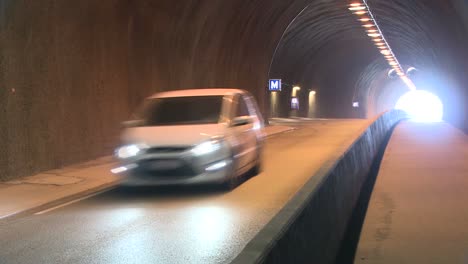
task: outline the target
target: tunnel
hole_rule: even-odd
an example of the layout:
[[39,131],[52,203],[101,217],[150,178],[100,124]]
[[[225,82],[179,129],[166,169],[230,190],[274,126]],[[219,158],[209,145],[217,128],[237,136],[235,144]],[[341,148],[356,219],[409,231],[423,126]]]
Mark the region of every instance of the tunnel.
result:
[[[348,8],[349,0],[239,0],[221,1],[199,0],[106,0],[58,1],[0,0],[0,70],[0,136],[2,144],[0,151],[0,180],[6,180],[111,154],[117,144],[121,122],[128,119],[142,99],[155,92],[191,88],[234,87],[249,90],[257,99],[266,117],[354,118],[371,118],[393,107],[408,88],[400,79],[389,75],[389,66]],[[403,67],[418,69],[410,76],[417,88],[429,91],[438,96],[444,106],[444,120],[468,133],[468,4],[461,0],[367,0],[368,4],[389,44]],[[283,79],[283,89],[274,96],[268,90],[268,79]],[[294,86],[302,87],[297,93],[300,108],[292,114],[290,107],[291,95]]]

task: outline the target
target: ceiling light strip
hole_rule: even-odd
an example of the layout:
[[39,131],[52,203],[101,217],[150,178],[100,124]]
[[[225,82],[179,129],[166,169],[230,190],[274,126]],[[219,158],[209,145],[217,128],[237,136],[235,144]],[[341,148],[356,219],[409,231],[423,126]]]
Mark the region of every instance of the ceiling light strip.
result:
[[353,2],[348,5],[348,9],[355,15],[359,17],[358,21],[359,20],[365,29],[367,34],[371,39],[376,47],[380,50],[380,53],[384,56],[388,63],[390,67],[396,71],[398,76],[403,80],[410,90],[415,90],[416,88],[412,81],[408,78],[404,72],[403,68],[397,59],[385,38],[376,21],[367,3],[367,0],[362,0],[362,2]]

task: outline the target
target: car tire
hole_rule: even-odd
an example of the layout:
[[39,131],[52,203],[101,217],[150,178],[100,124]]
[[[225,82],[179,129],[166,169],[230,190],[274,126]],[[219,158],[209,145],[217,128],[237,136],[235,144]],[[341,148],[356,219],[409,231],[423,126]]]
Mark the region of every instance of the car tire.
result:
[[239,185],[241,176],[237,175],[236,174],[235,168],[236,170],[236,165],[234,159],[232,159],[232,168],[231,172],[229,176],[222,184],[223,189],[230,190],[231,190],[235,188]]
[[259,145],[257,153],[257,156],[254,167],[251,170],[251,175],[252,177],[257,175],[261,173],[262,171],[262,157],[263,147],[263,143],[262,141]]
[[239,180],[240,177],[231,177],[223,183],[223,189],[225,189],[229,191],[234,189],[238,186],[240,181]]
[[255,165],[251,170],[251,174],[252,176],[256,176],[262,172],[262,166],[261,159],[262,158],[258,157]]

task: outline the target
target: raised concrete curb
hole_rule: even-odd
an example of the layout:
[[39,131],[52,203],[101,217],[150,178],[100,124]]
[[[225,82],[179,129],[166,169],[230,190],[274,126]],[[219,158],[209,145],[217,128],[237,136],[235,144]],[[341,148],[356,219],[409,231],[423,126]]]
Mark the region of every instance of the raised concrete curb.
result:
[[349,220],[373,161],[381,145],[392,128],[403,116],[403,112],[393,111],[381,115],[356,134],[349,142],[344,142],[342,149],[326,162],[316,174],[311,177],[308,181],[268,224],[255,236],[232,262],[236,264],[259,263],[334,263]]
[[[107,156],[92,161],[63,168],[42,173],[32,176],[0,183],[0,200],[9,202],[0,204],[0,221],[7,221],[28,215],[78,199],[87,196],[100,192],[109,190],[117,186],[120,180],[119,176],[111,174],[109,169],[116,163],[111,156]],[[266,138],[284,133],[297,129],[292,127],[279,125],[275,125],[266,127]]]

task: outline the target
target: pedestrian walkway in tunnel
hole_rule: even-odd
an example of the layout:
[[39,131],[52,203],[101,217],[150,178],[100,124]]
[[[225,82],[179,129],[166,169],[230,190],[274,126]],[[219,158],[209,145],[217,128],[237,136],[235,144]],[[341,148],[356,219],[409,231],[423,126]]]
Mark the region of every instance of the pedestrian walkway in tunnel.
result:
[[468,263],[468,136],[447,123],[415,123],[406,121],[396,127],[386,149],[369,203],[354,261],[357,264],[373,263],[371,264],[418,263],[431,264]]

